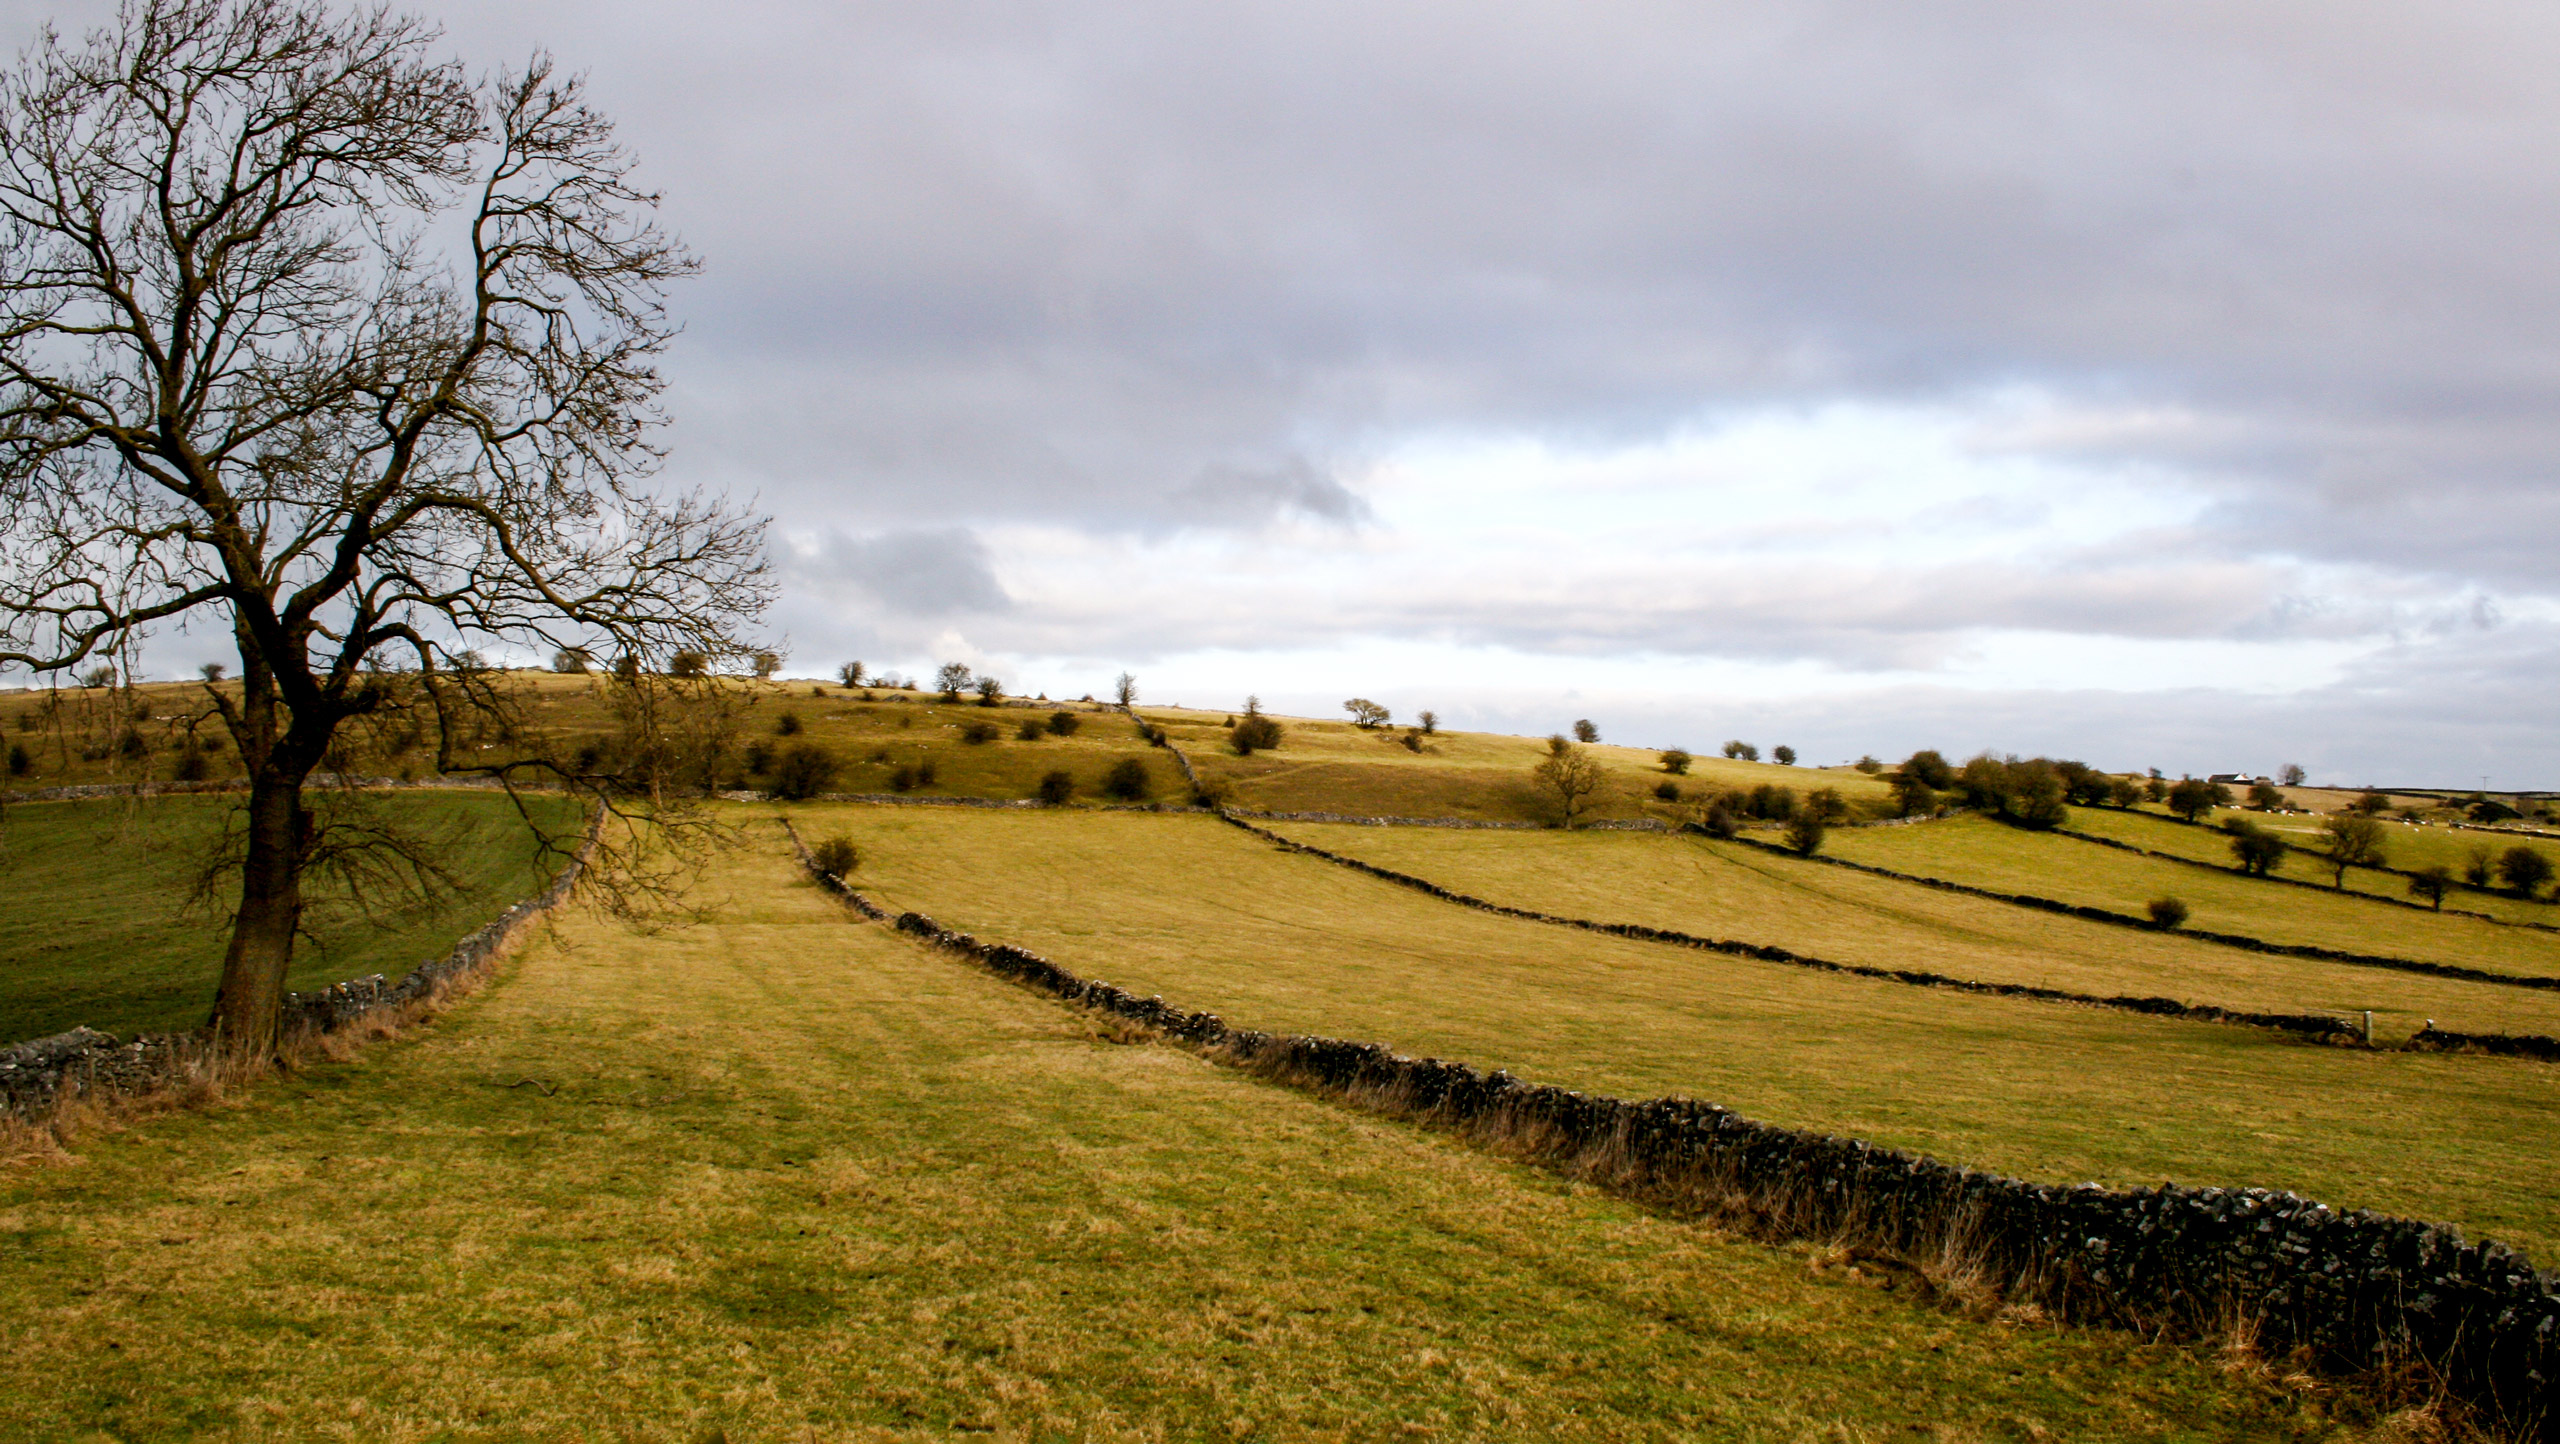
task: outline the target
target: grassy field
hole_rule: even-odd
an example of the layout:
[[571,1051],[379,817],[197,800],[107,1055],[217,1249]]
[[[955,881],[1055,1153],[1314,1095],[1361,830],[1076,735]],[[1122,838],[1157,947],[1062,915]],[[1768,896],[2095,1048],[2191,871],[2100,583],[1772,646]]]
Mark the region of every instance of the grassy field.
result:
[[[1170,1048],[1113,1044],[1085,1018],[861,925],[794,876],[768,823],[712,884],[730,903],[717,925],[641,938],[575,917],[430,1031],[204,1109],[84,1141],[78,1163],[0,1177],[0,1434],[62,1440],[355,1438],[390,1441],[1029,1438],[1087,1439],[2250,1439],[2341,1436],[2318,1412],[2183,1352],[2122,1335],[1975,1322],[1859,1275],[1817,1249],[1747,1246],[1386,1122],[1223,1072]],[[1173,855],[1178,882],[1221,864],[1270,880],[1207,823],[1102,817],[973,818],[975,829],[905,812],[864,829],[921,896],[928,881],[1027,852],[1037,892],[1107,859],[1101,916],[1135,907],[1153,922],[1200,914],[1213,948],[1236,912],[1128,883]]]
[[1307,843],[1418,876],[1491,901],[1572,917],[1642,924],[1704,936],[1775,945],[1840,963],[1928,971],[1985,982],[2022,983],[2101,995],[2162,996],[2255,1011],[2356,1016],[2373,1010],[2377,1041],[2398,1042],[2430,1020],[2466,1031],[2560,1034],[2560,994],[2245,952],[2172,933],[2129,930],[1922,887],[1694,835],[1577,831],[1502,832],[1280,823],[1273,829]]
[[2226,870],[2204,869],[2141,856],[2062,836],[2029,832],[1977,817],[1959,817],[1917,826],[1834,830],[1824,846],[1829,855],[2003,892],[2034,895],[2139,915],[2152,897],[2173,896],[2190,905],[2190,926],[2269,940],[2469,966],[2522,975],[2560,976],[2560,934],[2459,917],[2439,916],[2306,889],[2273,885]]
[[[1442,732],[1421,739],[1420,752],[1402,745],[1403,730],[1362,730],[1346,722],[1284,719],[1289,734],[1281,750],[1240,759],[1227,744],[1226,714],[1140,709],[1161,722],[1203,775],[1228,781],[1236,805],[1272,811],[1322,811],[1353,815],[1547,821],[1554,806],[1533,787],[1530,771],[1546,754],[1545,740],[1495,734]],[[1687,817],[1687,809],[1654,796],[1658,784],[1671,781],[1687,799],[1764,784],[1791,786],[1800,792],[1834,786],[1848,799],[1881,801],[1890,793],[1886,785],[1851,768],[1816,769],[1698,757],[1683,777],[1664,773],[1656,751],[1599,744],[1588,749],[1609,775],[1606,787],[1587,805],[1589,818]]]
[[[0,815],[0,925],[0,1043],[41,1036],[84,1024],[120,1034],[196,1028],[208,1013],[236,896],[190,907],[190,890],[232,801],[219,795],[20,804]],[[397,976],[541,886],[536,843],[504,796],[456,792],[374,794],[368,802],[420,836],[435,839],[455,874],[456,889],[386,916],[367,918],[320,896],[310,913],[313,938],[298,949],[289,985],[302,990],[377,971]],[[535,811],[559,832],[575,832],[578,811],[564,800],[539,799]]]
[[[2233,856],[2225,835],[2151,812],[2075,807],[2067,828],[2223,867],[2231,867]],[[2443,864],[2459,879],[2474,849],[2486,849],[2493,855],[2518,844],[2538,847],[2560,864],[2560,845],[2524,838],[2385,820],[2387,865],[2406,869]],[[2504,891],[2457,887],[2448,894],[2446,905],[2513,921],[2560,925],[2560,905],[2546,899],[2526,900]],[[2301,848],[2322,849],[2318,818],[2222,811],[2213,817],[2243,816]],[[2390,873],[2351,867],[2345,877],[2345,890],[2408,900],[2407,879]],[[2276,870],[2276,875],[2331,886],[2334,875],[2319,857],[2293,851]]]
[[1209,818],[1105,814],[952,815],[836,804],[801,809],[812,836],[843,829],[869,850],[858,879],[891,904],[1049,954],[1079,972],[1262,1028],[1349,1036],[1626,1097],[1687,1093],[1773,1121],[1852,1135],[2027,1177],[2068,1182],[2245,1184],[2291,1188],[2329,1202],[2444,1220],[2512,1242],[2545,1259],[2560,1257],[2560,1119],[2548,1106],[2556,1070],[2527,1061],[2327,1050],[2247,1029],[1935,992],[1491,918],[1274,848]]

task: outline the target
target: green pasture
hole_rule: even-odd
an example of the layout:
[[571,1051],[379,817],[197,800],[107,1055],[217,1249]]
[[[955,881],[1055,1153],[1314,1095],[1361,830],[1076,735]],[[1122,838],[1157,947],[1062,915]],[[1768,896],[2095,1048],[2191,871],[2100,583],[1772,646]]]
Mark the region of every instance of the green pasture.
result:
[[2248,1011],[2327,1014],[2356,1020],[2372,1010],[2377,1042],[2397,1042],[2432,1020],[2462,1031],[2560,1034],[2560,991],[2530,990],[2249,952],[2171,932],[2127,929],[1934,889],[1702,836],[1589,831],[1483,831],[1275,823],[1273,829],[1303,842],[1385,866],[1488,900],[1563,916],[1632,923],[1764,945],[1847,964],[1931,972],[1975,981],[2032,985],[2100,995],[2160,996]]
[[[2153,897],[2176,896],[2192,909],[2187,926],[2268,940],[2472,967],[2522,975],[2560,976],[2560,933],[2508,926],[2474,918],[2440,916],[2318,890],[2285,886],[2224,869],[2198,867],[2133,854],[2057,834],[2030,832],[1971,815],[1917,825],[1833,830],[1824,844],[1827,855],[2002,892],[2031,895],[2137,915]],[[2096,810],[2082,809],[2073,818],[2094,819]]]
[[[2193,826],[2155,812],[2073,807],[2066,828],[2226,868],[2234,866],[2229,840],[2217,827],[2222,817],[2239,816],[2275,833],[2302,851],[2288,852],[2274,875],[2333,887],[2335,875],[2317,853],[2326,849],[2318,817],[2226,811],[2215,814],[2212,826]],[[2560,844],[2527,838],[2384,820],[2386,866],[2408,870],[2443,864],[2459,880],[2475,849],[2494,856],[2515,845],[2538,847],[2560,864]],[[2486,890],[2457,886],[2447,892],[2446,906],[2507,920],[2560,925],[2560,907],[2546,898],[2527,901],[2497,887]],[[2408,879],[2392,873],[2352,867],[2345,876],[2345,890],[2408,901]]]
[[[0,1043],[42,1036],[83,1024],[121,1035],[199,1027],[209,1012],[237,893],[217,891],[201,902],[190,897],[236,798],[219,795],[18,804],[0,816],[0,1001]],[[313,935],[298,948],[288,985],[305,990],[373,972],[399,976],[544,884],[548,864],[510,800],[497,794],[440,791],[366,794],[359,806],[435,846],[454,884],[422,899],[390,900],[368,912],[316,883],[307,922]],[[579,820],[575,806],[557,797],[530,799],[535,817],[559,835],[574,834]]]
[[[642,937],[576,915],[431,1028],[211,1106],[80,1139],[78,1161],[0,1177],[0,1434],[58,1440],[907,1440],[975,1434],[1021,1439],[2249,1439],[2339,1437],[2337,1395],[2294,1395],[2129,1334],[1976,1321],[1820,1249],[1749,1246],[1399,1125],[1239,1076],[1162,1045],[1124,1045],[1094,1020],[862,924],[796,876],[770,822],[706,886],[726,902],[714,924]],[[808,823],[860,825],[900,895],[993,927],[996,896],[1048,923],[1029,938],[1125,979],[1165,958],[1289,939],[1301,975],[1336,933],[1373,964],[1378,926],[1423,931],[1401,906],[1375,924],[1320,913],[1353,897],[1333,870],[1259,854],[1198,819],[956,816],[803,808]],[[1379,1032],[1376,1006],[1349,995],[1281,1007],[1206,963],[1179,968],[1187,997]],[[1565,951],[1547,966],[1569,977],[1633,962]],[[1428,985],[1440,957],[1397,966]],[[1029,866],[1018,890],[989,865]]]
[[2559,1069],[2527,1061],[2321,1048],[2258,1030],[1913,988],[1495,918],[1278,849],[1207,817],[1063,813],[974,814],[821,804],[794,810],[812,837],[842,830],[867,849],[858,879],[890,905],[1048,954],[1073,970],[1260,1028],[1358,1038],[1623,1097],[1689,1094],[1775,1122],[1847,1134],[2033,1179],[2138,1184],[2174,1181],[2291,1188],[2326,1201],[2457,1223],[2553,1259],[2560,1250],[2560,1117],[2547,1106]]

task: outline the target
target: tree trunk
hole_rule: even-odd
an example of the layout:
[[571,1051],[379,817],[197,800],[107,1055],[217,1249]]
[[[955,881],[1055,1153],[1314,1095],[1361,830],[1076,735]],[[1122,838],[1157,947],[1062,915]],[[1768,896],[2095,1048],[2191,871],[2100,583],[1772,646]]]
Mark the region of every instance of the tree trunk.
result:
[[248,809],[248,838],[242,878],[242,891],[211,1020],[225,1056],[255,1063],[272,1058],[276,1049],[286,980],[303,903],[300,883],[304,851],[309,843],[310,817],[301,804],[302,776],[267,765],[253,771]]

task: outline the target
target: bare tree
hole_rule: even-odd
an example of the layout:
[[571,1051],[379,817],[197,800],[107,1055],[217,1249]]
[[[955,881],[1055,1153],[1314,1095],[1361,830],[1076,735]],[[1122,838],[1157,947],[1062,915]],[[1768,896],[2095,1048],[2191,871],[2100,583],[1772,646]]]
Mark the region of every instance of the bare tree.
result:
[[2327,860],[2333,871],[2333,885],[2342,889],[2344,877],[2349,868],[2356,866],[2379,867],[2385,863],[2385,831],[2382,824],[2370,816],[2352,813],[2335,813],[2323,819],[2321,829],[2326,838]]
[[1117,704],[1124,708],[1133,707],[1139,695],[1137,680],[1132,673],[1124,671],[1115,679],[1114,694]]
[[1549,755],[1533,767],[1533,781],[1558,802],[1563,824],[1570,829],[1589,798],[1603,787],[1606,779],[1602,767],[1579,746],[1558,738],[1551,740]]
[[474,648],[737,659],[767,599],[761,521],[703,496],[656,491],[657,357],[673,334],[661,290],[696,262],[658,227],[610,123],[545,56],[485,81],[430,53],[440,37],[424,22],[378,10],[341,14],[314,0],[129,0],[115,24],[71,46],[49,30],[0,83],[0,664],[56,673],[180,618],[219,618],[238,645],[237,688],[207,689],[248,773],[239,891],[213,1022],[236,1056],[271,1052],[309,864],[325,852],[303,790],[346,727],[394,704],[386,663],[414,668],[446,771],[470,770],[455,742],[493,685],[447,664]]

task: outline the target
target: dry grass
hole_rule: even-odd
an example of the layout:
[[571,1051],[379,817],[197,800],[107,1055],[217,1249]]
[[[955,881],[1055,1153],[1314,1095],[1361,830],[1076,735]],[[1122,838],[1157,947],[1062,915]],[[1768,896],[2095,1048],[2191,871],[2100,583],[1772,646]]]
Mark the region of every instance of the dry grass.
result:
[[978,1431],[1013,1438],[2334,1438],[2333,1412],[2124,1335],[2063,1333],[1973,1321],[1795,1251],[1747,1246],[1417,1131],[1251,1082],[1168,1048],[1103,1042],[1081,1017],[862,925],[801,882],[769,829],[714,882],[732,900],[720,926],[643,938],[575,921],[430,1031],[189,1111],[83,1141],[78,1164],[0,1179],[0,1420],[12,1438],[909,1439]]
[[2192,907],[2190,926],[2266,939],[2541,976],[2560,976],[2560,933],[2509,927],[2475,919],[2434,915],[2142,856],[2058,835],[2028,832],[1972,816],[1918,826],[1836,830],[1825,850],[1840,857],[2005,892],[2031,894],[2138,915],[2153,896],[2174,895]]
[[1863,1137],[2029,1178],[2135,1185],[2177,1181],[2286,1187],[2335,1203],[2454,1222],[2550,1258],[2560,1254],[2560,1122],[2547,1106],[2554,1069],[2530,1062],[2321,1049],[2255,1030],[1915,989],[1491,918],[1275,849],[1208,818],[1111,815],[949,815],[825,805],[804,814],[803,830],[850,831],[865,847],[862,881],[887,903],[1048,954],[1075,971],[1268,1030],[1350,1036],[1630,1098],[1686,1093],[1780,1123]]
[[1405,872],[1491,901],[1567,916],[1631,923],[1771,945],[1847,964],[1928,971],[1987,982],[2027,984],[2102,995],[2162,996],[2238,1009],[2351,1017],[2374,1011],[2377,1042],[2397,1042],[2432,1018],[2444,1026],[2471,1031],[2560,1034],[2560,994],[2247,952],[2171,933],[2135,931],[1922,887],[1703,837],[1601,832],[1497,832],[1280,823],[1272,829],[1315,846]]

